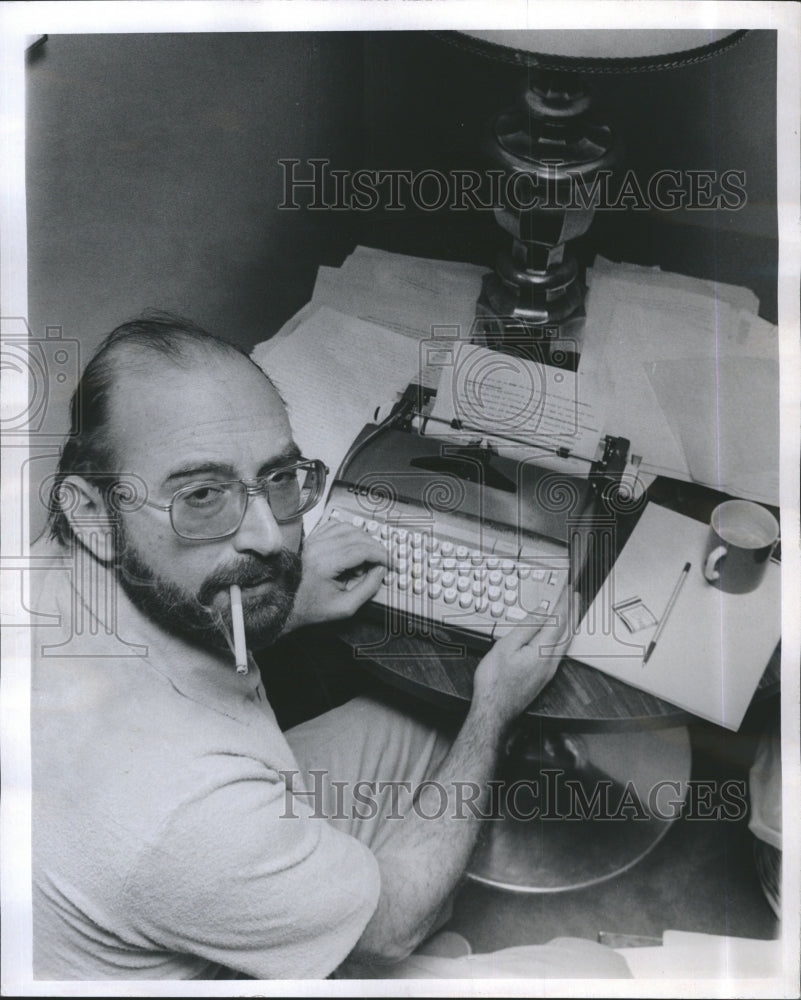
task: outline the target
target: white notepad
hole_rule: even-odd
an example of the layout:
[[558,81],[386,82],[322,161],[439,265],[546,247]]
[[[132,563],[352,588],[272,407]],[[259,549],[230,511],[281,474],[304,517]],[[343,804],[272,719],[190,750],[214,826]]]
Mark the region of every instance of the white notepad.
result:
[[[687,711],[732,730],[738,729],[780,635],[780,567],[772,562],[760,587],[749,594],[729,595],[705,582],[701,565],[709,526],[650,503],[571,642],[567,655],[674,704]],[[689,560],[691,569],[649,660],[643,665],[643,656],[663,614],[684,565]]]

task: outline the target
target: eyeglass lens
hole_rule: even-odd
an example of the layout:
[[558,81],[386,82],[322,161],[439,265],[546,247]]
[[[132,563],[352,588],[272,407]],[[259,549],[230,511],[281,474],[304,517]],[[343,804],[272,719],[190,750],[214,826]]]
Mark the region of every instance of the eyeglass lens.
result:
[[[248,488],[241,482],[209,483],[188,488],[175,496],[172,508],[173,525],[176,532],[185,537],[201,539],[222,536],[236,530],[241,522],[247,501]],[[292,520],[310,508],[317,498],[319,478],[316,467],[278,470],[272,477],[263,479],[260,484],[274,516],[279,522]]]

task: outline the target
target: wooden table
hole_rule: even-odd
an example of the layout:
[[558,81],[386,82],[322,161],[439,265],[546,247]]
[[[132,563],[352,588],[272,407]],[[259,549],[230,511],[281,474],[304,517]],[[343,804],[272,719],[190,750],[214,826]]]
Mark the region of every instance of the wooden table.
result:
[[[387,637],[384,623],[357,617],[337,629],[337,634],[350,649],[355,662],[384,682],[433,706],[456,712],[465,712],[471,700],[473,674],[481,656],[476,650],[456,646],[451,650],[413,634]],[[560,731],[629,731],[687,724],[694,717],[663,700],[641,691],[570,658],[565,657],[552,681],[525,713]],[[730,497],[707,488],[660,477],[648,489],[648,498],[707,524],[713,508]],[[764,698],[778,691],[780,676],[780,656],[778,646],[766,667],[754,700]],[[636,514],[620,519],[616,540],[618,555],[642,513],[643,507]],[[594,594],[583,594],[584,606],[588,605]]]

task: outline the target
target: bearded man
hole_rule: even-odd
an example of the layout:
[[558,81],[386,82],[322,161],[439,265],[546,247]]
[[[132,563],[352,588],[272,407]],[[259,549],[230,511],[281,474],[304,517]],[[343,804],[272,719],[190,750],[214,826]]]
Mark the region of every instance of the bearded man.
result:
[[[269,378],[240,350],[175,317],[157,315],[120,326],[108,336],[86,368],[72,402],[73,431],[63,451],[52,494],[50,539],[35,548],[39,571],[31,605],[42,625],[35,634],[32,705],[34,974],[41,979],[322,978],[331,975],[381,975],[404,960],[441,922],[477,839],[481,809],[456,811],[461,782],[477,789],[480,808],[510,726],[552,676],[565,643],[567,615],[560,605],[561,627],[522,626],[493,646],[476,670],[473,703],[454,740],[375,700],[359,699],[282,734],[252,658],[236,670],[232,586],[239,588],[247,647],[268,649],[278,636],[308,624],[349,616],[376,592],[389,563],[385,548],[351,526],[330,522],[304,540],[302,515],[322,498],[326,469],[297,448],[283,402]],[[577,975],[583,958],[594,975],[627,975],[623,963],[604,966],[607,950],[585,942],[591,951],[563,952],[560,974]],[[381,781],[390,793],[399,781],[433,798],[434,808],[403,808],[381,799]],[[363,783],[378,789],[374,811],[354,808]],[[527,974],[552,974],[556,964],[546,952]]]

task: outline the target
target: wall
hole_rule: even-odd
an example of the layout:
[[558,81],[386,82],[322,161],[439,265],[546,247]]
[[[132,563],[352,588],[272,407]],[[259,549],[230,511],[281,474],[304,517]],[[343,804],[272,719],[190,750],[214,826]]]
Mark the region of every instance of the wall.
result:
[[[61,327],[64,339],[78,338],[83,365],[105,332],[148,307],[168,309],[189,317],[247,348],[269,336],[309,298],[319,263],[338,263],[355,242],[350,220],[329,214],[279,211],[283,180],[278,158],[328,156],[345,166],[361,163],[362,48],[360,36],[340,33],[124,35],[51,36],[27,71],[27,166],[29,322],[35,336],[43,337],[47,326]],[[64,432],[71,381],[51,384],[47,428]],[[52,455],[32,464],[32,493],[54,465]],[[42,509],[34,505],[32,531],[44,523]]]
[[28,212],[30,319],[35,328],[58,323],[70,334],[91,338],[147,305],[176,309],[247,345],[264,338],[306,299],[320,260],[336,259],[348,240],[326,217],[276,211],[281,199],[280,157],[331,156],[348,164],[359,159],[361,140],[358,114],[361,95],[361,49],[359,36],[336,34],[97,35],[51,37],[28,73]]

